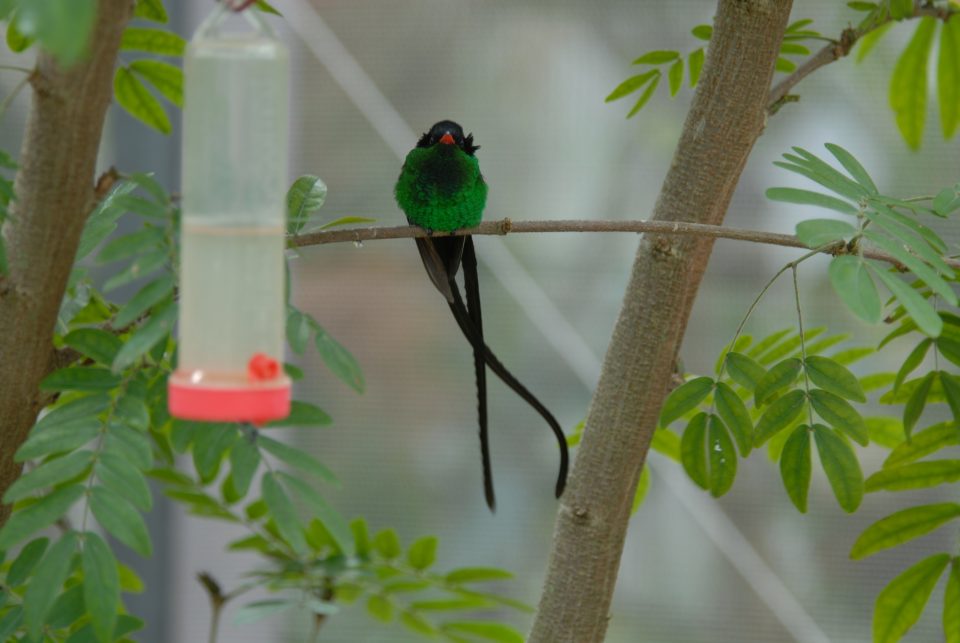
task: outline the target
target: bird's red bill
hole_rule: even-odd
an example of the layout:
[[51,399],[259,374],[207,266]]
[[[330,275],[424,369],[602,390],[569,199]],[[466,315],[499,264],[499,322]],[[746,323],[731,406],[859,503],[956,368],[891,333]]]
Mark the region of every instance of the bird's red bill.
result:
[[450,133],[446,133],[439,139],[439,143],[448,144],[454,144],[455,140]]

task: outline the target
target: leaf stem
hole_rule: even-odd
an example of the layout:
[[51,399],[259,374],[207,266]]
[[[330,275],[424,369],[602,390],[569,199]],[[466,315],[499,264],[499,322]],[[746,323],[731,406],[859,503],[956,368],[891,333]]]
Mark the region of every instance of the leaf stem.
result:
[[9,106],[16,97],[29,81],[30,77],[28,76],[24,76],[11,91],[0,103],[0,119],[2,119],[6,112]]
[[[810,385],[806,362],[806,350],[802,316],[802,310],[800,298],[796,264],[791,266],[798,323],[801,354],[803,365],[804,388],[809,401],[810,398]],[[808,403],[807,406],[809,423],[812,429],[814,423],[812,405]]]

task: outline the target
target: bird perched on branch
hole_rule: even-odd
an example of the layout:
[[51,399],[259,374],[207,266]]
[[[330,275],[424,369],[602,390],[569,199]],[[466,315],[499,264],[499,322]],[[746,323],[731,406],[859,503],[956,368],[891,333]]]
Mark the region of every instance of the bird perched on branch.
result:
[[[486,201],[487,187],[480,170],[472,134],[465,136],[460,125],[452,121],[440,121],[424,134],[407,156],[395,187],[395,196],[409,223],[431,231],[450,232],[479,225]],[[478,413],[485,500],[492,511],[496,508],[490,458],[486,390],[486,367],[490,368],[500,379],[541,415],[555,434],[560,450],[560,466],[556,487],[557,498],[564,490],[568,466],[568,452],[565,438],[559,423],[544,405],[508,371],[484,343],[476,258],[472,236],[418,237],[416,242],[424,265],[433,284],[445,298],[461,330],[473,348],[478,398]],[[461,264],[464,272],[465,303],[456,280]]]

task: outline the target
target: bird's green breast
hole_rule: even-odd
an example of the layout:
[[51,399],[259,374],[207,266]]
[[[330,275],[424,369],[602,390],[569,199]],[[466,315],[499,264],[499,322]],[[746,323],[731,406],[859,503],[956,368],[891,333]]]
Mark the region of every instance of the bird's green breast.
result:
[[480,172],[478,160],[453,145],[438,144],[427,148],[415,148],[407,155],[395,189],[395,198],[410,223],[432,230],[449,231],[476,226],[481,220],[488,189]]

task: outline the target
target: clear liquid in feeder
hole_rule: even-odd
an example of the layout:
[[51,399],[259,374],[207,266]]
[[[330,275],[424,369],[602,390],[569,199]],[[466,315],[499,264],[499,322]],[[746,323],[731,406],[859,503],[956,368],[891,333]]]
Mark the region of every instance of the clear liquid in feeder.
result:
[[230,15],[221,4],[197,31],[184,57],[185,103],[183,114],[183,207],[182,211],[178,365],[169,382],[169,407],[173,416],[190,420],[263,422],[289,415],[291,383],[282,370],[285,325],[284,280],[285,191],[287,178],[289,71],[287,49],[273,35],[261,16],[250,10],[242,14],[255,29],[245,33],[224,33],[221,25]]

